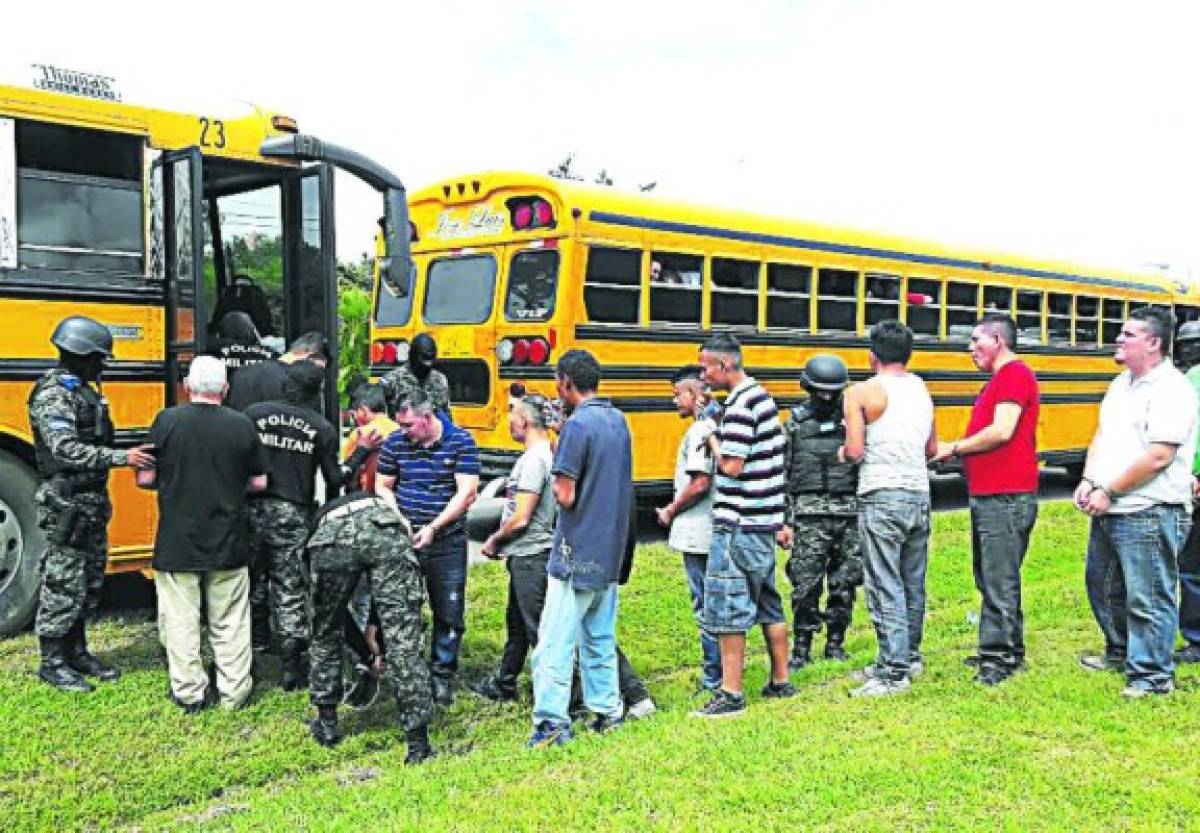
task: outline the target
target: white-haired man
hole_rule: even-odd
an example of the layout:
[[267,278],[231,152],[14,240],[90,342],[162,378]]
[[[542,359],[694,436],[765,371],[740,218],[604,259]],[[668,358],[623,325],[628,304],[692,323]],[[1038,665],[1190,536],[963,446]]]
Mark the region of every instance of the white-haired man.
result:
[[[243,705],[251,692],[251,630],[247,560],[245,494],[265,490],[267,483],[267,455],[250,418],[221,404],[227,389],[225,365],[215,357],[201,356],[193,359],[185,383],[191,402],[160,411],[150,429],[149,440],[156,453],[156,468],[138,472],[137,485],[158,490],[159,519],[152,566],[155,570],[160,638],[167,652],[172,699],[189,715],[200,711],[219,697],[223,706],[232,710]],[[201,618],[205,620],[215,663],[217,693],[210,691],[201,655]]]

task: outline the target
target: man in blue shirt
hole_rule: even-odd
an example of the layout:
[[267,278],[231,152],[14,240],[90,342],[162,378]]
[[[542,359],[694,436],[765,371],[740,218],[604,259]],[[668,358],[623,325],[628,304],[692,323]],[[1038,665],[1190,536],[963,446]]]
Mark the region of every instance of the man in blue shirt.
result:
[[465,626],[465,592],[467,561],[467,546],[463,520],[467,510],[476,497],[480,471],[478,448],[469,433],[436,413],[433,405],[423,391],[414,389],[397,408],[396,421],[401,428],[388,438],[379,455],[375,492],[398,508],[413,526],[412,545],[421,563],[432,610],[431,668],[435,702],[445,706],[453,702],[453,681]]
[[623,707],[619,692],[615,630],[618,580],[629,527],[632,490],[632,455],[630,435],[625,417],[607,400],[596,396],[601,368],[590,353],[572,349],[563,355],[556,368],[557,390],[565,406],[574,410],[562,429],[553,468],[555,497],[560,507],[548,567],[549,580],[533,661],[534,708],[531,748],[564,743],[572,737],[568,712],[574,656],[578,650],[585,705],[597,715],[590,727],[601,732],[620,724]]

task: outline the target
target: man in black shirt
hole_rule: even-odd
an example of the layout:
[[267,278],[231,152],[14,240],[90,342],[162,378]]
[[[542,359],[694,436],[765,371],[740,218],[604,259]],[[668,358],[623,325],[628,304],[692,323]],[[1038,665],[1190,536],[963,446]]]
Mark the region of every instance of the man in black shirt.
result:
[[220,319],[215,330],[215,337],[212,341],[210,353],[223,361],[226,367],[227,377],[231,385],[239,370],[277,358],[277,353],[261,343],[259,333],[250,317],[246,312],[235,310],[227,313]]
[[[226,403],[230,407],[243,412],[251,405],[256,403],[282,400],[284,386],[287,376],[287,367],[297,362],[306,360],[322,368],[327,364],[329,353],[327,339],[319,332],[313,331],[304,334],[293,340],[287,351],[277,359],[261,362],[241,369],[231,381]],[[318,412],[323,411],[318,390],[316,398],[303,404]]]
[[250,503],[250,553],[256,571],[264,568],[268,577],[270,615],[282,649],[283,667],[281,684],[285,691],[306,685],[307,675],[302,663],[309,634],[307,607],[308,577],[302,554],[314,506],[315,476],[320,467],[328,498],[336,497],[341,474],[337,459],[337,433],[335,428],[317,412],[299,404],[319,397],[324,371],[311,362],[296,362],[288,366],[284,400],[253,404],[244,413],[251,419],[268,454],[269,487]]
[[222,704],[231,709],[243,705],[252,687],[247,561],[243,545],[246,534],[245,492],[267,488],[267,456],[248,417],[220,405],[227,386],[224,365],[215,357],[201,356],[192,361],[186,383],[192,402],[159,412],[148,434],[155,451],[157,467],[137,472],[138,486],[158,489],[159,520],[152,563],[158,597],[160,638],[167,652],[172,699],[188,713],[198,712],[213,700],[201,656],[201,610],[206,611],[207,630],[216,665],[216,682]]

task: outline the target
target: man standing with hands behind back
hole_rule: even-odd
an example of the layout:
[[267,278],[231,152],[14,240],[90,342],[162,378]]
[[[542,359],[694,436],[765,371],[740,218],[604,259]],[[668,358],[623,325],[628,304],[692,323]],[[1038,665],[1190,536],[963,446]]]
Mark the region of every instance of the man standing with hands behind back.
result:
[[1021,592],[1021,568],[1038,514],[1036,433],[1040,402],[1037,377],[1016,354],[1017,324],[1008,314],[986,314],[975,327],[970,338],[971,356],[978,369],[992,376],[976,399],[964,439],[939,443],[934,462],[960,457],[965,471],[971,512],[973,568],[976,586],[981,595],[978,656],[968,662],[979,667],[974,680],[989,687],[998,684],[1025,667],[1024,625]]

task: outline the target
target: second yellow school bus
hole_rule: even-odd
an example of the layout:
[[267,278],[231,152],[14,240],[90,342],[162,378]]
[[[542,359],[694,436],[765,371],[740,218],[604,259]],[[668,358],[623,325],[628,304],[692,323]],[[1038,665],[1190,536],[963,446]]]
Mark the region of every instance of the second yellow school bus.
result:
[[377,286],[372,338],[372,375],[379,376],[406,357],[408,343],[416,332],[431,332],[440,346],[439,366],[449,377],[454,420],[472,431],[483,453],[485,477],[505,475],[518,449],[507,433],[506,402],[511,382],[554,395],[553,362],[568,348],[588,349],[604,369],[601,391],[628,415],[634,439],[634,473],[639,493],[668,491],[682,426],[671,403],[670,374],[680,366],[697,361],[699,345],[715,331],[728,330],[741,340],[747,372],[764,383],[784,409],[800,401],[799,369],[814,352],[835,352],[848,362],[853,380],[868,376],[866,330],[872,323],[893,317],[907,323],[917,337],[912,369],[927,380],[935,401],[940,434],[961,437],[983,377],[967,354],[967,339],[976,320],[988,310],[1008,312],[1018,321],[1020,350],[1043,384],[1038,448],[1045,463],[1078,467],[1095,428],[1099,402],[1116,369],[1112,357],[1116,336],[1130,309],[1149,304],[1173,307],[1180,322],[1200,316],[1200,297],[1158,274],[1141,274],[955,248],[916,240],[679,203],[523,173],[482,173],[441,182],[410,196],[410,228],[415,267],[406,296]]

